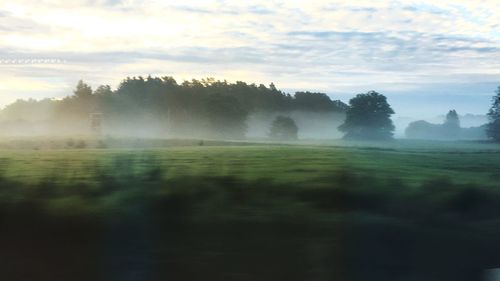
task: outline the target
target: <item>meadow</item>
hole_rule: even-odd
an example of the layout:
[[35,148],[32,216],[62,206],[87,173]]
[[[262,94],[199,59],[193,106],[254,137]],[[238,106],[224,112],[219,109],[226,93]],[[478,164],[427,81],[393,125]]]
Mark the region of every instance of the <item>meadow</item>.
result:
[[62,139],[6,140],[0,143],[0,265],[1,273],[9,279],[33,280],[283,280],[481,280],[486,269],[500,267],[500,156],[500,146],[491,143],[398,141],[379,143],[331,141],[304,141],[300,143],[230,142],[190,140]]
[[[497,186],[500,178],[500,145],[489,143],[457,142],[407,141],[401,140],[386,143],[382,142],[345,142],[341,141],[292,143],[282,144],[259,142],[229,142],[186,140],[119,140],[112,139],[96,142],[92,140],[61,139],[46,141],[12,141],[12,143],[0,143],[0,171],[5,178],[30,183],[35,183],[49,179],[60,182],[95,184],[102,173],[116,174],[138,174],[151,169],[159,170],[162,177],[167,178],[186,176],[231,176],[246,180],[266,179],[272,182],[314,185],[329,184],[321,180],[342,171],[346,171],[361,176],[368,176],[384,180],[400,180],[405,183],[414,186],[437,178],[459,184],[472,184],[484,186]],[[85,144],[79,148],[80,142]]]

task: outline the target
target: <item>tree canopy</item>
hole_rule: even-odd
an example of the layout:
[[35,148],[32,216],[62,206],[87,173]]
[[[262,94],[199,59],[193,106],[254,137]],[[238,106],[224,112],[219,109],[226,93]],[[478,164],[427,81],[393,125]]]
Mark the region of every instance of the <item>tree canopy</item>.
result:
[[[208,78],[199,80],[195,79],[178,83],[173,77],[142,77],[126,77],[114,91],[109,85],[101,85],[94,90],[85,81],[78,81],[72,95],[59,100],[31,101],[20,101],[10,106],[1,112],[0,126],[5,122],[29,120],[40,123],[42,118],[46,125],[40,126],[53,128],[52,133],[87,133],[89,129],[89,115],[96,113],[102,114],[103,132],[108,133],[128,134],[148,131],[155,135],[169,134],[179,136],[191,136],[226,138],[243,138],[247,127],[246,120],[249,114],[257,112],[267,112],[271,114],[294,111],[344,113],[347,107],[343,102],[330,99],[325,93],[299,92],[294,95],[282,92],[273,83],[268,86],[251,84],[240,81],[233,83]],[[45,111],[45,115],[38,112]]]
[[345,133],[344,138],[349,139],[384,140],[391,139],[395,128],[391,119],[391,115],[395,113],[389,104],[385,96],[374,91],[363,94],[359,94],[350,100],[346,113],[346,118],[343,124],[338,129]]
[[459,117],[456,111],[457,110],[450,110],[447,114],[445,120],[445,121],[442,126],[443,134],[445,138],[452,139],[458,138],[460,135],[460,130],[461,130]]
[[75,96],[83,98],[88,97],[92,95],[92,89],[89,85],[85,84],[82,80],[79,80],[75,90],[73,92]]

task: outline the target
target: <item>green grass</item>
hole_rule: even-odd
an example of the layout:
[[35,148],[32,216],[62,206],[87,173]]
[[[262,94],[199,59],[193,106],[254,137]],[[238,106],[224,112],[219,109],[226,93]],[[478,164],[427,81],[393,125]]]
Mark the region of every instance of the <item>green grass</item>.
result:
[[129,174],[139,173],[154,167],[160,169],[163,176],[167,178],[183,176],[232,176],[247,180],[263,178],[279,183],[288,183],[313,185],[322,184],[324,179],[340,171],[347,171],[362,176],[368,176],[384,180],[398,179],[409,185],[418,185],[431,179],[446,178],[454,183],[463,184],[468,183],[485,186],[498,186],[500,177],[500,146],[488,144],[424,142],[412,142],[397,141],[390,143],[349,143],[337,142],[328,144],[284,145],[271,144],[221,145],[217,143],[211,145],[197,146],[192,143],[182,146],[178,144],[158,148],[112,149],[25,149],[0,149],[0,171],[5,178],[27,183],[38,183],[49,178],[58,182],[91,183],[98,181],[98,176],[104,173]]
[[500,266],[500,191],[499,187],[500,147],[494,144],[395,141],[387,143],[336,142],[290,144],[205,142],[201,147],[198,141],[172,141],[108,140],[104,149],[96,149],[96,144],[87,139],[85,148],[66,147],[64,140],[44,140],[48,147],[33,140],[2,147],[0,154],[0,269],[4,280],[108,280],[140,273],[149,274],[150,280],[375,280],[449,280],[457,281],[480,280],[484,269]]

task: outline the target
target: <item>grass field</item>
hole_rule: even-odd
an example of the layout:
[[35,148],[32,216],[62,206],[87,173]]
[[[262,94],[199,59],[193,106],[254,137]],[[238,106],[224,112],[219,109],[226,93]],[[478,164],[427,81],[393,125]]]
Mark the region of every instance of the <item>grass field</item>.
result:
[[0,142],[0,275],[5,280],[350,280],[481,280],[485,269],[500,266],[500,145],[487,143],[429,142],[396,141],[385,143],[308,142],[281,144],[258,142],[234,142],[167,140],[93,140],[42,139],[38,140],[11,140]]
[[392,180],[397,179],[414,186],[438,178],[461,184],[467,183],[485,186],[498,186],[500,182],[500,145],[490,144],[397,141],[390,143],[346,143],[338,142],[300,145],[292,144],[283,145],[259,143],[210,143],[200,146],[195,142],[187,142],[183,146],[180,142],[168,143],[161,147],[127,147],[100,149],[91,147],[83,149],[68,148],[44,149],[29,149],[17,148],[0,150],[0,171],[5,178],[28,183],[36,183],[49,178],[56,181],[77,183],[81,182],[90,183],[97,181],[97,177],[103,173],[115,173],[138,174],[151,169],[160,169],[162,176],[169,178],[183,176],[232,176],[247,180],[265,179],[278,183],[288,183],[314,185],[324,183],[323,179],[341,171],[348,171],[360,176],[369,176],[384,180]]

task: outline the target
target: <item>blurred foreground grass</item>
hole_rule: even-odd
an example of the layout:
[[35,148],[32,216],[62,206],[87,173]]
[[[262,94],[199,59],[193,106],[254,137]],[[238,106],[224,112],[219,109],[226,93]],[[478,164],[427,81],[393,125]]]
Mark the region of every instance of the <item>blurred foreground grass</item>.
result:
[[490,144],[428,143],[350,144],[332,143],[328,145],[289,145],[237,143],[233,144],[193,142],[162,147],[108,148],[97,149],[87,144],[86,148],[18,149],[1,150],[0,156],[0,279],[11,280],[354,280],[481,280],[485,269],[500,267],[500,191],[498,184],[500,162],[498,147]]

